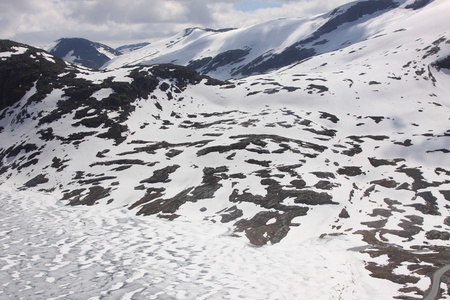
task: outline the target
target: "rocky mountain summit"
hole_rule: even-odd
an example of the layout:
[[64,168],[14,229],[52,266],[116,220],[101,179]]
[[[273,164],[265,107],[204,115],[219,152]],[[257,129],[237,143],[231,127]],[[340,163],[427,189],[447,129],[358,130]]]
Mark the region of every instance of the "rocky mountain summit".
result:
[[[337,9],[318,31],[339,30],[345,39],[356,32],[373,32],[362,40],[358,33],[354,40],[359,41],[319,55],[313,54],[308,60],[292,61],[286,66],[264,74],[223,81],[200,74],[189,67],[166,64],[128,66],[97,71],[72,65],[41,50],[10,41],[0,42],[0,136],[3,142],[0,147],[0,184],[52,194],[67,205],[82,205],[124,209],[133,215],[157,216],[164,219],[219,223],[228,226],[230,236],[246,238],[252,244],[258,246],[281,243],[290,234],[303,241],[311,237],[332,238],[340,235],[363,241],[365,246],[356,250],[368,254],[366,267],[373,277],[386,279],[398,284],[398,297],[404,299],[425,295],[421,282],[450,260],[450,169],[448,164],[450,127],[449,79],[450,35],[446,30],[449,5],[445,0],[428,1],[362,1]],[[353,14],[367,16],[353,28],[346,22],[328,23],[342,15],[352,19]],[[403,17],[390,19],[379,12],[392,9],[402,9]],[[369,6],[378,16],[367,17]],[[317,43],[315,39],[302,44]]]

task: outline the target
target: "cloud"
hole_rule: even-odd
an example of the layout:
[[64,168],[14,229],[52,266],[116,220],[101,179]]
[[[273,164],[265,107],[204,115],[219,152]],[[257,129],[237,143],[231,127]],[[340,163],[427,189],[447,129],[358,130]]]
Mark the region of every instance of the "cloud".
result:
[[188,27],[205,27],[212,28],[243,27],[278,18],[305,17],[327,12],[339,5],[350,2],[350,0],[279,0],[265,1],[272,3],[276,2],[278,7],[264,8],[246,12],[235,9],[234,5],[243,1],[237,0],[214,0],[208,1],[194,0],[44,0],[0,0],[0,38],[5,38],[35,45],[42,45],[63,37],[82,37],[116,46],[124,43],[144,40],[151,41],[175,34]]

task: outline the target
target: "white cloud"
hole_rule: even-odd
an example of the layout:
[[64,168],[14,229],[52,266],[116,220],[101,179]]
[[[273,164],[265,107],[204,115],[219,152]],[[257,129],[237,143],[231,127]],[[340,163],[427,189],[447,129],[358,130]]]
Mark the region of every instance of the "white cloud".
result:
[[186,28],[195,26],[212,28],[241,27],[248,26],[272,19],[298,17],[306,17],[329,11],[339,5],[350,2],[352,0],[274,0],[282,3],[282,7],[261,9],[251,12],[238,11],[233,8],[233,4],[241,0],[215,0],[209,1],[193,0],[53,0],[0,0],[0,38],[6,38],[35,45],[41,45],[63,37],[82,37],[116,46],[123,43],[141,40],[152,40],[172,35]]

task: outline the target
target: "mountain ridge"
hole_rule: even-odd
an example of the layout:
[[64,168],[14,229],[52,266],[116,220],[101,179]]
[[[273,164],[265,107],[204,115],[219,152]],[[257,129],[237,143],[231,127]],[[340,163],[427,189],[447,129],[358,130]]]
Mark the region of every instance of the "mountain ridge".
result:
[[[291,19],[275,20],[245,28],[222,32],[218,31],[209,32],[198,28],[190,29],[190,33],[196,29],[200,32],[194,37],[182,33],[163,41],[157,42],[127,56],[118,57],[106,63],[101,69],[112,69],[125,65],[163,63],[174,63],[189,66],[201,73],[221,79],[238,78],[256,74],[265,73],[320,54],[341,49],[377,34],[376,30],[352,35],[351,40],[341,41],[341,35],[345,33],[345,25],[350,24],[356,31],[358,26],[366,29],[370,26],[363,25],[373,19],[396,10],[403,15],[405,10],[410,10],[428,5],[429,1],[414,2],[410,1],[388,0],[378,0],[374,1],[360,0],[342,6],[322,15],[307,19]],[[395,18],[395,13],[391,13],[390,18]]]
[[103,65],[113,58],[139,49],[150,44],[151,43],[145,42],[121,46],[115,49],[104,44],[92,41],[82,38],[69,38],[65,37],[57,40],[50,45],[44,47],[44,50],[70,63],[74,63],[89,68],[98,69]]

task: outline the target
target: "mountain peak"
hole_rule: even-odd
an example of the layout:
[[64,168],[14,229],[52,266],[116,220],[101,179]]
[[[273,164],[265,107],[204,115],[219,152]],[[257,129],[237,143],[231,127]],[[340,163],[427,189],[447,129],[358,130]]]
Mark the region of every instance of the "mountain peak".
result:
[[68,62],[95,69],[99,68],[112,58],[122,54],[120,52],[106,45],[81,38],[75,37],[77,38],[62,38],[56,41],[55,43],[48,51],[52,54],[63,59]]

